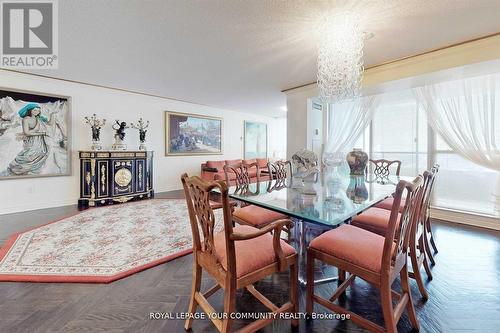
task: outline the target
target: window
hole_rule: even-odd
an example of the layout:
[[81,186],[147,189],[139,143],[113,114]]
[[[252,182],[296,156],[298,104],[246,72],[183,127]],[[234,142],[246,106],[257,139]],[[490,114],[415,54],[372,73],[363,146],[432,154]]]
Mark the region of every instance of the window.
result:
[[401,170],[401,176],[410,176],[418,174],[419,171],[427,168],[427,123],[425,117],[425,113],[420,110],[410,91],[393,94],[384,96],[378,109],[374,116],[371,126],[372,132],[371,153],[371,158],[378,159],[398,160],[402,161]]
[[361,148],[369,154],[370,158],[376,159],[383,158],[390,160],[402,160],[401,176],[414,176],[429,168],[434,163],[438,163],[440,167],[435,186],[433,199],[432,203],[434,207],[481,214],[500,216],[500,173],[487,169],[468,160],[453,152],[450,148],[440,137],[436,136],[428,124],[425,113],[419,106],[410,90],[384,95],[378,109],[374,116],[370,125],[357,141],[354,147]]
[[500,206],[500,179],[497,172],[478,165],[468,160],[453,152],[447,144],[437,135],[436,140],[435,160],[440,166],[440,167],[434,191],[434,196],[433,205],[437,207],[469,212],[479,213],[489,215],[498,215]]

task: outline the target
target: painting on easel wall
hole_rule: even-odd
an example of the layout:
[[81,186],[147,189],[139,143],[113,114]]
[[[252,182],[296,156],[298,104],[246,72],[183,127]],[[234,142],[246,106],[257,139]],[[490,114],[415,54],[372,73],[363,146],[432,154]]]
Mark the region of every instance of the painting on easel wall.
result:
[[180,113],[165,111],[165,142],[166,148],[165,155],[207,155],[222,154],[223,121],[222,118],[204,116],[191,114]]
[[244,121],[244,159],[267,158],[267,124],[258,122]]
[[57,96],[24,91],[0,88],[0,179],[10,179],[28,177],[66,176],[71,174],[71,151],[69,139],[71,126],[70,111],[70,98],[66,96]]

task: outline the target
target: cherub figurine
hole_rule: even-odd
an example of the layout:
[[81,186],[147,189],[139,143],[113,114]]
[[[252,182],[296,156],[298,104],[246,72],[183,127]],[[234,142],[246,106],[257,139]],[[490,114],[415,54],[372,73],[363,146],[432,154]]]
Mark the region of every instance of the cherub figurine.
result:
[[115,139],[118,143],[118,141],[123,141],[125,138],[125,129],[129,128],[126,124],[126,122],[121,122],[120,124],[119,120],[115,120],[115,124],[111,127],[116,131],[115,134]]

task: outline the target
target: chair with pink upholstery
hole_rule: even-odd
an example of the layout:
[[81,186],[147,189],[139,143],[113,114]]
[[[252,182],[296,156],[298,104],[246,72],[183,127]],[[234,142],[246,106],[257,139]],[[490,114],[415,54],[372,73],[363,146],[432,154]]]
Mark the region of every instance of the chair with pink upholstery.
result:
[[[427,256],[426,256],[432,265],[435,265],[435,261],[431,249],[431,246],[434,251],[434,253],[438,253],[433,234],[432,229],[429,211],[430,209],[430,201],[427,206],[424,239],[426,245],[424,250],[427,252]],[[434,186],[435,178],[439,170],[439,165],[435,163],[431,170],[433,174],[432,182],[429,186],[429,201],[432,196]],[[386,199],[375,205],[376,208],[380,208],[386,210],[390,210],[392,206],[393,201],[393,197],[389,197],[391,198]],[[384,220],[384,211],[380,211],[375,215],[379,215]],[[400,212],[404,206],[404,197],[401,203]],[[373,209],[371,212],[376,213]]]
[[[254,205],[246,205],[242,204],[242,207],[237,209],[233,213],[233,220],[240,225],[249,225],[260,229],[261,228],[277,220],[288,218],[286,215]],[[247,164],[241,163],[237,165],[226,165],[224,169],[226,173],[226,183],[229,183],[229,178],[231,174],[235,176],[233,180],[236,185],[236,192],[251,194],[249,188],[251,181],[249,170],[253,168],[257,168],[257,186],[259,186],[259,167],[256,162],[251,164]]]
[[[190,331],[198,305],[206,312],[218,331],[226,333],[231,331],[233,318],[229,315],[236,312],[236,290],[245,288],[271,311],[267,317],[253,322],[242,328],[240,332],[254,332],[270,324],[279,313],[288,312],[295,313],[299,312],[298,303],[298,283],[297,254],[293,248],[279,238],[282,228],[289,223],[289,219],[276,221],[259,230],[249,226],[242,226],[232,227],[232,213],[228,197],[228,187],[223,181],[215,181],[207,182],[197,177],[189,177],[183,173],[182,180],[188,208],[193,240],[193,278],[190,303],[187,311],[189,315],[184,327]],[[254,283],[272,274],[290,270],[290,300],[279,307],[254,288]],[[209,197],[213,189],[218,189],[222,197],[223,220],[222,231],[216,233],[216,228],[220,227],[210,204]],[[216,311],[207,299],[220,289],[224,290],[224,317],[212,316]],[[215,280],[216,284],[205,292],[201,292],[202,271],[206,272]],[[298,326],[298,319],[291,319],[292,326]]]
[[[409,275],[416,280],[420,293],[424,299],[428,299],[428,294],[425,287],[420,270],[423,266],[426,272],[428,279],[432,280],[432,274],[429,266],[427,244],[425,237],[425,224],[428,218],[428,211],[433,181],[434,183],[434,171],[429,172],[425,171],[423,176],[424,182],[424,187],[423,194],[419,203],[419,209],[417,218],[417,222],[412,229],[410,234],[409,251],[413,271]],[[355,226],[380,235],[385,235],[389,226],[391,210],[373,207],[360,214],[352,219],[351,225]],[[401,205],[398,213],[401,215]]]
[[[391,170],[395,170],[394,171],[393,175],[400,176],[401,165],[401,161],[397,160],[393,160],[379,159],[377,160],[373,159],[369,160],[373,167],[373,173],[375,177],[383,179],[388,178],[391,174]],[[376,204],[375,207],[389,210],[392,209],[393,198],[391,197],[381,202]],[[401,202],[400,212],[402,210],[405,204],[404,197]]]
[[[308,247],[307,256],[307,294],[306,311],[310,317],[315,302],[335,312],[343,314],[349,314],[352,321],[373,332],[397,332],[396,325],[405,309],[414,328],[418,330],[419,326],[412,300],[411,292],[409,287],[407,254],[409,239],[409,232],[415,219],[419,198],[422,194],[423,184],[422,176],[418,176],[411,182],[402,180],[398,183],[394,197],[394,204],[390,216],[387,232],[382,236],[348,224],[344,224],[337,228],[326,232],[313,240]],[[381,301],[385,326],[384,328],[334,302],[343,294],[357,276],[380,289]],[[315,260],[338,267],[339,271],[339,286],[328,300],[314,294],[314,268]],[[399,275],[401,280],[402,294],[392,290],[392,284]],[[399,213],[399,204],[404,193],[407,199],[402,213]],[[398,301],[394,307],[393,300]]]

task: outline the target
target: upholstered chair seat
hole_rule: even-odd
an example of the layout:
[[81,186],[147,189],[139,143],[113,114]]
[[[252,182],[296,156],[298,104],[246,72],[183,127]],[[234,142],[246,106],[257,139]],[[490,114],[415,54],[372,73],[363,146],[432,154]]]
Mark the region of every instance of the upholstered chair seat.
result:
[[[268,233],[258,237],[246,240],[235,242],[236,270],[236,276],[239,278],[272,264],[277,262],[277,260],[273,246],[273,238],[272,234]],[[226,246],[224,232],[214,235],[214,243],[216,255],[221,264],[227,271]],[[242,225],[233,228],[233,232],[237,233],[246,234],[258,232],[258,229],[250,226]],[[295,249],[281,239],[281,248],[285,257],[287,257],[296,253]]]
[[[207,299],[219,290],[223,290],[223,317],[213,316],[207,317],[213,322],[215,330],[222,333],[231,333],[234,319],[231,314],[236,313],[237,290],[244,288],[258,300],[261,304],[269,309],[269,316],[255,320],[243,327],[238,328],[239,332],[256,332],[280,318],[279,313],[299,313],[298,290],[298,256],[295,250],[280,238],[284,228],[293,222],[288,219],[276,220],[260,228],[247,225],[234,226],[233,207],[229,200],[228,184],[222,181],[205,181],[198,177],[193,177],[183,174],[181,178],[185,194],[193,240],[193,274],[189,305],[187,310],[188,316],[184,325],[185,330],[191,330],[199,306],[206,314],[212,314],[216,311]],[[279,307],[255,288],[254,283],[276,273],[289,271],[289,300]],[[216,283],[207,290],[202,292],[202,273],[210,275]],[[214,191],[220,193],[221,205],[209,199]],[[214,214],[214,209],[222,209],[222,231],[218,232],[221,220],[220,214]],[[294,317],[290,319],[292,327],[297,328],[299,323],[298,318]]]
[[[352,219],[351,225],[364,229],[382,236],[385,236],[388,226],[391,213],[391,210],[388,210],[376,207],[373,207],[358,215]],[[398,218],[397,229],[399,229],[399,224],[401,213],[399,213]]]
[[287,216],[283,214],[257,206],[253,205],[250,205],[237,209],[233,212],[233,218],[236,218],[237,223],[241,223],[259,228],[260,228],[274,221],[281,219],[287,218]]
[[[385,237],[376,234],[351,225],[344,224],[337,228],[324,233],[312,241],[309,246],[311,248],[341,259],[376,273],[380,273],[383,251]],[[395,243],[393,249],[395,248]]]
[[[414,329],[419,331],[419,325],[414,308],[408,278],[408,252],[410,237],[409,232],[416,223],[416,216],[423,191],[423,177],[418,176],[411,183],[401,179],[396,187],[393,210],[389,212],[387,221],[385,210],[375,207],[372,218],[381,223],[386,221],[386,231],[383,236],[377,234],[353,225],[345,224],[323,234],[311,241],[307,251],[307,287],[306,310],[307,316],[312,317],[314,302],[336,313],[351,315],[349,320],[372,332],[398,333],[397,324],[405,310]],[[346,302],[339,299],[346,296],[346,290],[354,282],[357,276],[380,290],[380,296],[384,321],[384,327],[344,307]],[[316,261],[337,267],[339,274],[339,285],[328,299],[314,293],[315,286],[314,279]],[[403,213],[399,213],[398,206],[404,193],[407,200]],[[392,289],[393,282],[399,277],[401,293]],[[382,228],[380,224],[376,227]]]
[[[242,203],[240,208],[234,210],[232,216],[235,223],[242,225],[248,225],[259,229],[275,221],[288,218],[286,215],[270,210],[253,205]],[[230,184],[230,180],[229,176],[231,171],[236,177],[234,181],[236,185],[236,189],[234,190],[241,194],[253,195],[250,185],[253,173],[255,173],[257,180],[257,189],[258,189],[260,178],[260,168],[257,162],[254,162],[249,164],[242,163],[233,165],[231,166],[227,165],[223,168],[226,173],[226,183]],[[285,232],[289,231],[289,226],[286,226]]]
[[[388,198],[376,204],[375,207],[384,209],[389,210],[391,211],[394,200],[393,196]],[[399,208],[399,212],[402,213],[403,210],[405,205],[405,200],[406,199],[402,198],[401,203]]]
[[[432,274],[430,269],[429,260],[432,262],[432,253],[430,255],[428,235],[429,216],[428,214],[431,194],[437,167],[433,167],[432,171],[425,171],[423,176],[424,182],[422,194],[419,199],[417,211],[414,213],[416,221],[410,230],[409,253],[412,264],[413,271],[409,275],[416,280],[421,294],[425,300],[429,297],[424,284],[420,269],[423,266],[427,274],[428,279],[432,280]],[[358,227],[380,235],[385,235],[390,223],[391,208],[393,208],[394,198],[389,198],[352,219],[351,225]],[[399,207],[398,222],[404,209],[406,202],[403,197]],[[399,223],[397,227],[399,230]]]

